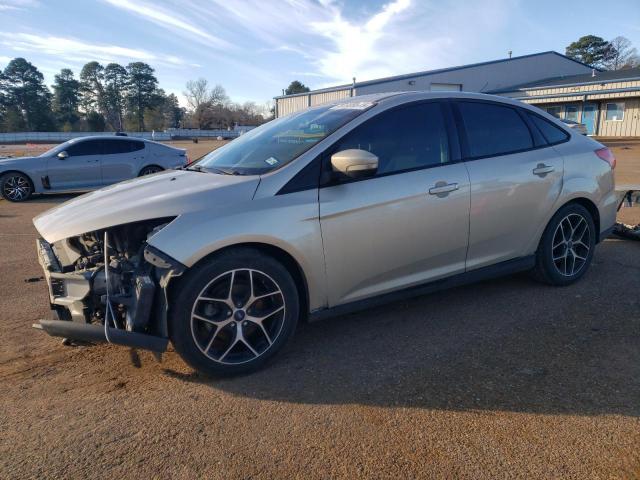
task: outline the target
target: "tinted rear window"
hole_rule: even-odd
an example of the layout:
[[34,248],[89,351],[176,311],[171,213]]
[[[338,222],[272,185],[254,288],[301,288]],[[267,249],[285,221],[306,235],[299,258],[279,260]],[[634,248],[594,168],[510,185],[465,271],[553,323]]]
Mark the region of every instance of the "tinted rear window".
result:
[[121,140],[119,139],[115,140],[108,139],[110,140],[104,140],[104,154],[118,154],[131,152],[145,148],[144,147],[144,143],[139,141],[125,140]]
[[567,133],[558,127],[554,125],[550,122],[532,113],[527,113],[529,117],[533,123],[540,131],[547,141],[548,143],[553,144],[559,143],[565,141],[568,137]]
[[520,151],[533,148],[533,143],[529,129],[515,109],[497,104],[474,102],[459,102],[458,104],[465,129],[468,143],[470,157],[480,157],[497,155]]

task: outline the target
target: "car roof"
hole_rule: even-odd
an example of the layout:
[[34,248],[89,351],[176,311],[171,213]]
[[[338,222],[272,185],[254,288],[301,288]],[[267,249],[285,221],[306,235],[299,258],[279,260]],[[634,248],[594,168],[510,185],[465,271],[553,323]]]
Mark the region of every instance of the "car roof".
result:
[[436,99],[469,99],[484,100],[522,106],[529,106],[520,101],[506,97],[481,93],[454,91],[446,91],[438,92],[417,90],[415,91],[407,91],[389,92],[355,96],[333,101],[321,105],[341,105],[353,103],[368,102],[382,104],[393,99],[393,103],[400,103],[419,100]]
[[119,135],[88,135],[86,136],[82,136],[73,138],[68,141],[72,142],[76,141],[93,140],[99,140],[97,139],[106,140],[128,140],[141,141],[146,142],[147,140],[143,138],[131,137]]

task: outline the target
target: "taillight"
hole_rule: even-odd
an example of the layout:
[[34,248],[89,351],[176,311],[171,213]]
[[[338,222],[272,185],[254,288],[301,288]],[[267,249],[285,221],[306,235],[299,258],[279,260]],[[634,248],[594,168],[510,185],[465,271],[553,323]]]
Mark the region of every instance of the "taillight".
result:
[[616,165],[616,161],[615,157],[610,149],[605,147],[600,149],[595,150],[596,155],[601,159],[608,163],[610,165],[611,169],[615,169]]

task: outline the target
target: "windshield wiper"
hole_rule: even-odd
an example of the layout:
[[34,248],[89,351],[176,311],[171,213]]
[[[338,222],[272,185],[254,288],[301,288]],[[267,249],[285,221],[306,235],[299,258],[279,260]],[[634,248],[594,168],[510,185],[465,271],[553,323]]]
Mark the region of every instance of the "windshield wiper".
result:
[[228,171],[222,169],[211,167],[204,167],[200,165],[194,165],[192,166],[186,167],[185,170],[196,171],[196,172],[207,173],[213,173],[225,175],[231,175],[232,173]]

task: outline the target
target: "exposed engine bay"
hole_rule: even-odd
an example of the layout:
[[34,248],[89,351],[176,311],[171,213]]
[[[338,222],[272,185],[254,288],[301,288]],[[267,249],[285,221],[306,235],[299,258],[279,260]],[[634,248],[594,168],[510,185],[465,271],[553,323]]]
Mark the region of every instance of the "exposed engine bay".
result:
[[171,221],[171,217],[138,222],[116,226],[104,230],[89,232],[62,240],[50,245],[42,240],[38,241],[39,256],[49,282],[51,303],[59,320],[106,326],[113,329],[167,337],[166,318],[166,287],[170,278],[181,274],[183,270],[181,265],[149,246],[147,240]]

